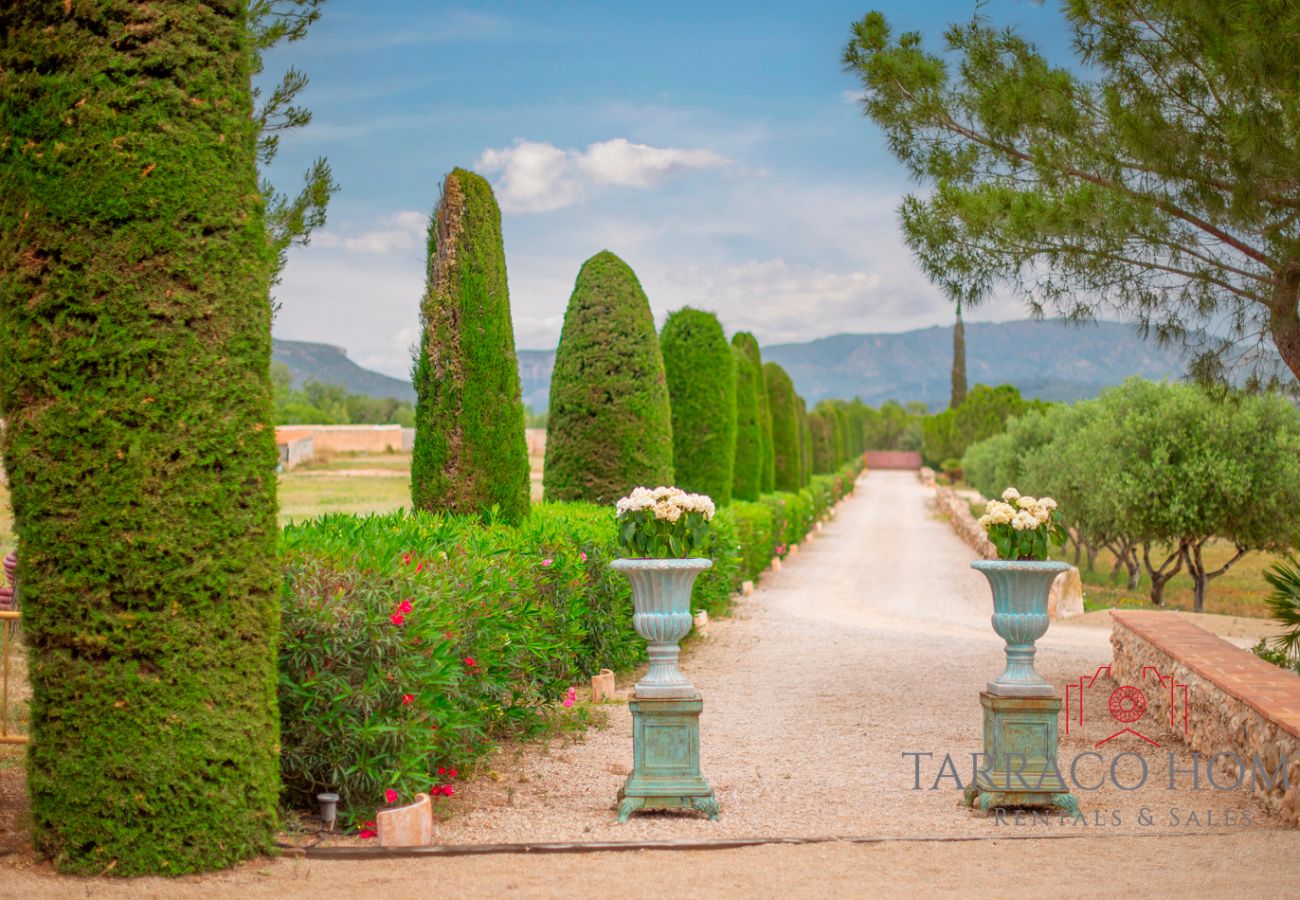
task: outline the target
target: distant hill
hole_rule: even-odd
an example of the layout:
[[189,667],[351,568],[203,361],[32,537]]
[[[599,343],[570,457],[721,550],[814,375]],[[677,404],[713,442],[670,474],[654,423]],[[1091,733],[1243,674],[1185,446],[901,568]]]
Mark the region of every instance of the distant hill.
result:
[[[1131,325],[1110,322],[1070,326],[1056,320],[966,324],[968,384],[1015,384],[1026,397],[1066,401],[1095,396],[1100,390],[1134,375],[1155,379],[1182,377],[1185,368],[1177,352],[1141,339]],[[763,359],[777,361],[789,372],[799,393],[812,403],[825,398],[859,398],[873,406],[893,398],[903,402],[919,400],[936,409],[946,406],[950,392],[952,326],[930,328],[894,334],[841,334],[804,343],[763,346]],[[355,393],[414,400],[410,383],[366,370],[349,360],[342,348],[316,343],[275,340],[273,357],[289,366],[297,384],[308,379],[343,385]],[[537,412],[547,408],[555,354],[553,350],[521,350],[517,351],[524,403]]]
[[415,402],[415,393],[409,381],[390,377],[361,367],[349,359],[344,348],[320,343],[273,339],[273,361],[285,364],[291,373],[295,387],[301,387],[304,382],[310,380],[344,387],[351,393],[380,398],[394,398],[411,402]]

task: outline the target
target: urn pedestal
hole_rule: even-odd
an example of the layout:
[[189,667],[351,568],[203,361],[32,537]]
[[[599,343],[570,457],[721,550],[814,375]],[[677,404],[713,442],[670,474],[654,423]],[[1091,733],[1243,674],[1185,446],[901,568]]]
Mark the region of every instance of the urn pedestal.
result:
[[634,612],[633,623],[637,633],[648,641],[649,669],[636,685],[629,706],[633,716],[633,769],[619,793],[618,820],[625,823],[633,812],[656,809],[695,809],[716,820],[720,810],[711,788],[699,771],[699,719],[703,704],[700,694],[678,668],[679,642],[689,631],[693,622],[690,607],[691,588],[697,575],[713,565],[709,559],[621,559],[611,562],[611,567],[628,575],[633,589]]
[[994,600],[993,628],[1005,642],[1006,669],[979,694],[983,711],[983,765],[965,792],[965,805],[976,806],[985,813],[996,807],[1057,807],[1074,815],[1078,810],[1077,801],[1060,775],[1057,759],[1058,744],[1057,719],[1062,702],[1052,685],[1034,670],[1036,642],[1049,629],[1048,598],[1053,579],[1071,567],[1064,563],[1047,561],[979,560],[971,564],[989,580]]

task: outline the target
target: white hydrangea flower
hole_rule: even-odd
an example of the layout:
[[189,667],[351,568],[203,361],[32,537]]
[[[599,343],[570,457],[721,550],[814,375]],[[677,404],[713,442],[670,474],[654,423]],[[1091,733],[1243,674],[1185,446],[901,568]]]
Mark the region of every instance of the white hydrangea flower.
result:
[[1016,513],[1011,522],[1012,527],[1018,531],[1033,530],[1037,528],[1039,524],[1037,518],[1027,510],[1023,510]]
[[1020,495],[1017,489],[1013,487],[1007,487],[1002,494],[1002,499],[1009,502],[1015,501]]
[[1038,505],[1037,499],[1031,496],[1023,495],[1018,497],[1016,503],[1019,508],[1025,510],[1031,510]]

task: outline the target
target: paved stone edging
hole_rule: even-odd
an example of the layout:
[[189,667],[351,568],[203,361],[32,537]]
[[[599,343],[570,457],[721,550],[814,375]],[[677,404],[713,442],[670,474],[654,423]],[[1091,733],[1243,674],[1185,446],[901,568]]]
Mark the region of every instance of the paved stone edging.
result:
[[[1146,690],[1157,675],[1172,675],[1178,684],[1187,684],[1188,745],[1210,758],[1217,754],[1237,754],[1246,764],[1241,776],[1250,781],[1252,761],[1257,754],[1267,773],[1252,791],[1293,826],[1300,826],[1300,677],[1264,661],[1193,624],[1167,612],[1117,610],[1112,613],[1113,679],[1142,688],[1150,710],[1167,720],[1181,699],[1162,690]],[[1215,771],[1224,784],[1239,777],[1234,758],[1221,756],[1215,760]],[[1276,771],[1282,758],[1287,759],[1287,777],[1271,787],[1264,783]]]

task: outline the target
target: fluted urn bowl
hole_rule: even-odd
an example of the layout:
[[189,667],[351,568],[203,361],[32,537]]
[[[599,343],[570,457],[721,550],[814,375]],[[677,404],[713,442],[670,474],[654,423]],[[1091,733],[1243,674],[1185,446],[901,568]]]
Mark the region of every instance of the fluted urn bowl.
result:
[[692,587],[698,574],[712,566],[712,560],[705,558],[680,559],[618,559],[611,562],[611,568],[626,574],[632,585],[634,608],[633,625],[638,634],[648,642],[649,667],[645,675],[635,686],[635,697],[650,699],[695,698],[699,693],[678,668],[679,642],[689,632],[692,625],[690,602]]
[[1045,634],[1049,625],[1048,602],[1051,585],[1057,576],[1071,567],[1066,563],[1053,561],[977,560],[971,566],[985,575],[991,585],[994,603],[993,629],[1005,641],[1006,667],[1002,674],[986,685],[987,692],[995,696],[1014,697],[1055,697],[1055,689],[1034,670],[1035,642]]

